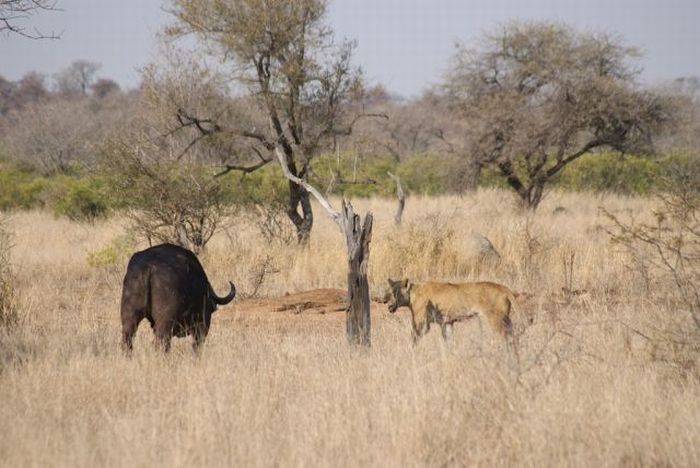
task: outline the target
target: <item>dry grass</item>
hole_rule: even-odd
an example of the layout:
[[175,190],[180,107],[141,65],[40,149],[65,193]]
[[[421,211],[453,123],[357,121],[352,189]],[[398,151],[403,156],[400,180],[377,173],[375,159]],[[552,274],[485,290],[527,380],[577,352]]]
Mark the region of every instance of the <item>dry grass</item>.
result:
[[[535,295],[522,308],[535,315],[535,324],[520,329],[521,363],[517,365],[477,322],[459,324],[452,342],[446,345],[434,329],[418,347],[411,347],[407,312],[373,315],[373,347],[366,351],[351,350],[345,343],[343,314],[312,316],[279,313],[272,317],[237,312],[215,322],[201,357],[192,356],[188,340],[176,340],[173,352],[166,357],[152,350],[150,328],[142,323],[132,360],[120,355],[118,303],[125,258],[114,267],[91,268],[85,258],[125,231],[117,220],[94,226],[77,225],[36,212],[13,215],[15,246],[13,250],[21,325],[0,335],[0,455],[3,466],[515,466],[698,466],[700,462],[700,377],[697,333],[686,313],[677,307],[663,278],[652,278],[651,287],[597,225],[605,223],[596,208],[602,205],[614,213],[642,212],[648,208],[647,200],[553,194],[531,219],[514,211],[507,193],[486,191],[463,198],[409,198],[403,228],[392,226],[393,202],[376,199],[356,204],[359,212],[370,208],[376,216],[370,271],[373,291],[379,293],[387,276],[408,275],[415,279],[491,279]],[[267,271],[257,293],[268,297],[317,287],[344,287],[345,267],[341,236],[318,210],[316,229],[309,250],[265,243],[252,225],[235,225],[214,239],[203,261],[215,288],[222,290],[230,277],[243,295],[256,287],[261,267]],[[479,266],[467,254],[468,234],[473,231],[487,235],[502,255],[500,264]],[[565,263],[574,254],[572,284]],[[556,205],[566,207],[565,213],[552,214]],[[561,292],[564,286],[578,291],[575,295]]]

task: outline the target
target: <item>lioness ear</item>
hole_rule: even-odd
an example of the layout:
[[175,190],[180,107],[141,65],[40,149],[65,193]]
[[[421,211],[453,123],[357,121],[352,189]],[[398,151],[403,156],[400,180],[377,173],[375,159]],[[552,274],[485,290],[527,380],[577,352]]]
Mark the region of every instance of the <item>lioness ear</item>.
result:
[[392,278],[387,278],[387,281],[390,286],[393,286],[395,283],[396,282],[391,279]]
[[401,283],[402,287],[403,288],[409,287],[408,286],[409,282],[408,278],[404,278]]

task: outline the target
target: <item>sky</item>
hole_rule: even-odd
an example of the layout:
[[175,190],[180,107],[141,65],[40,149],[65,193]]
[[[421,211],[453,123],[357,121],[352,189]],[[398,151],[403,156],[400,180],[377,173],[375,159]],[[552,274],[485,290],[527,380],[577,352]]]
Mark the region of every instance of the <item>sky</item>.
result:
[[[419,95],[425,88],[440,81],[457,42],[472,43],[483,33],[513,20],[553,20],[565,22],[583,30],[608,31],[617,34],[629,44],[639,47],[644,54],[637,64],[643,68],[642,81],[653,84],[685,76],[700,76],[700,0],[336,0],[331,2],[328,21],[338,37],[358,40],[354,63],[362,67],[369,82],[374,84],[381,83],[391,91],[407,97]],[[45,33],[52,32],[61,33],[61,39],[36,41],[14,36],[0,35],[0,76],[14,80],[33,70],[50,76],[75,60],[84,59],[102,64],[100,76],[111,78],[124,87],[135,87],[140,81],[139,68],[155,58],[158,51],[157,32],[171,20],[164,8],[168,4],[162,0],[57,0],[63,11],[43,13],[31,19],[31,24]]]

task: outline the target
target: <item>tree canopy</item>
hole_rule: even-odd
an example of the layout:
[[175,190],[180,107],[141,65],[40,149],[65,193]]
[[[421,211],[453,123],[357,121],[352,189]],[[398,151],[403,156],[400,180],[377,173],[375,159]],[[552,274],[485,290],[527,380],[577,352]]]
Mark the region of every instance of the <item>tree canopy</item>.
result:
[[[303,179],[308,176],[310,159],[339,136],[351,134],[354,123],[363,116],[360,105],[363,90],[360,70],[350,64],[355,43],[346,41],[337,43],[325,22],[327,2],[323,0],[300,0],[291,2],[282,0],[171,0],[171,13],[177,21],[165,31],[171,38],[193,33],[209,55],[216,57],[228,70],[230,80],[238,92],[262,119],[262,125],[255,125],[255,120],[223,121],[222,115],[188,107],[185,102],[170,101],[176,115],[174,131],[181,130],[190,132],[193,140],[207,145],[236,140],[236,148],[245,147],[255,162],[252,166],[228,165],[231,170],[249,170],[271,162],[280,151],[292,174]],[[287,214],[297,229],[299,241],[306,242],[313,223],[313,216],[308,192],[290,180]]]
[[558,23],[536,22],[532,23],[512,23],[496,31],[484,35],[476,48],[459,47],[453,59],[453,65],[445,80],[445,88],[458,115],[469,122],[470,157],[476,158],[480,164],[494,166],[517,193],[526,206],[535,208],[543,197],[545,185],[565,167],[584,154],[606,147],[623,152],[651,152],[651,136],[668,117],[663,99],[659,95],[640,88],[635,81],[639,72],[632,62],[639,52],[610,34],[580,32]]

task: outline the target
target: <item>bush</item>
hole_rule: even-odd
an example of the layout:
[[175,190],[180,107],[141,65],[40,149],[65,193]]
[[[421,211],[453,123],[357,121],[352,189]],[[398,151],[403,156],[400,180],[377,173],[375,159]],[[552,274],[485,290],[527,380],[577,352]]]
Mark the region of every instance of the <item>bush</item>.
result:
[[233,171],[218,179],[222,192],[222,202],[232,207],[243,208],[242,213],[250,215],[250,219],[267,241],[279,240],[285,243],[292,243],[296,238],[296,232],[286,213],[289,195],[288,182],[278,165],[272,164],[248,174]]
[[108,210],[108,202],[102,191],[99,183],[89,179],[73,181],[67,186],[66,192],[53,203],[53,211],[56,216],[64,216],[73,221],[84,221],[91,222],[97,219],[106,217]]
[[98,177],[83,177],[78,173],[71,175],[55,175],[48,177],[43,176],[27,166],[0,160],[0,210],[7,211],[19,209],[26,209],[47,207],[52,209],[56,216],[65,216],[72,220],[83,221],[91,221],[106,215],[108,210],[115,203],[106,194],[107,180],[104,176]]
[[[417,154],[401,163],[397,169],[397,174],[401,177],[404,188],[413,193],[417,193],[425,195],[435,195],[450,192],[448,182],[451,178],[452,173],[455,168],[442,156],[434,154]],[[394,189],[392,184],[392,194]]]
[[0,216],[0,330],[9,330],[17,326],[19,322],[19,317],[16,303],[13,272],[9,262],[9,253],[11,245],[11,236],[6,227],[6,218]]
[[661,189],[665,191],[677,192],[678,188],[682,187],[690,193],[700,193],[700,155],[684,152],[677,152],[668,155],[660,161],[660,181]]
[[[568,165],[560,174],[551,186],[570,191],[612,192],[622,194],[648,195],[658,188],[658,181],[662,171],[663,160],[656,160],[648,156],[625,155],[613,152],[593,153],[585,155]],[[480,185],[489,187],[508,188],[507,183],[498,170],[493,168],[484,168],[480,180]],[[522,176],[521,171],[515,171]]]
[[129,257],[133,253],[135,246],[135,241],[131,235],[122,235],[114,238],[105,246],[97,250],[89,252],[87,256],[87,262],[90,267],[108,269],[117,269],[121,270]]
[[311,165],[312,183],[323,191],[335,195],[343,196],[347,198],[368,197],[378,195],[387,195],[391,193],[393,184],[385,172],[395,170],[395,163],[388,158],[363,156],[354,152],[337,155],[330,154],[318,156],[313,160]]
[[17,165],[4,161],[0,161],[0,210],[7,211],[15,209],[27,209],[42,206],[43,204],[41,195],[46,186],[46,180],[37,173],[27,167]]
[[168,150],[150,142],[141,147],[134,145],[125,138],[110,141],[104,149],[111,173],[110,183],[115,202],[125,209],[125,214],[131,221],[131,228],[134,235],[150,242],[171,242],[198,252],[202,250],[214,234],[227,220],[232,213],[231,198],[225,179],[215,176],[211,169],[200,165],[179,163],[168,159]]
[[700,331],[700,159],[696,155],[670,155],[662,162],[663,174],[659,181],[658,203],[652,212],[651,222],[626,221],[607,211],[602,210],[613,223],[608,229],[611,239],[624,247],[636,263],[641,265],[641,274],[646,278],[649,271],[655,272],[672,287],[660,289],[674,292],[669,298],[678,301],[685,307],[678,307],[682,312],[686,308]]
[[629,155],[625,155],[618,153],[601,153],[584,155],[564,169],[556,182],[556,186],[567,190],[580,191],[609,192],[624,194],[649,194],[655,189],[660,171],[659,162],[649,157]]
[[401,179],[404,189],[413,193],[428,195],[447,193],[453,187],[452,176],[458,168],[454,168],[454,162],[441,155],[426,153],[417,154],[397,164],[391,157],[370,156],[358,156],[352,152],[339,155],[326,155],[315,158],[312,164],[313,184],[332,194],[351,198],[377,196],[394,196],[396,188],[394,183],[386,173],[390,171],[396,173]]

